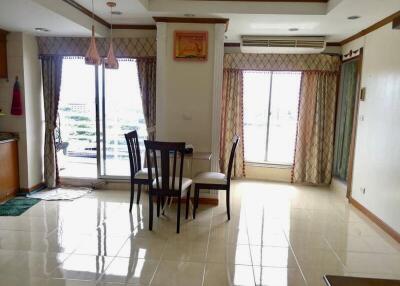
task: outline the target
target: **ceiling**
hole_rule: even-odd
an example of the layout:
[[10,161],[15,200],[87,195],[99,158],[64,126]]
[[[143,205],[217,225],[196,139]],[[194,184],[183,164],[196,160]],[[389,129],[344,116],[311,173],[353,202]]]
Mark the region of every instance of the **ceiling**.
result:
[[[241,35],[319,35],[326,36],[329,42],[339,42],[400,10],[400,0],[357,0],[301,1],[249,1],[170,0],[116,0],[117,6],[114,10],[120,11],[124,14],[117,16],[113,16],[112,24],[134,24],[145,25],[154,24],[153,16],[185,16],[185,14],[192,14],[196,17],[214,17],[229,18],[229,28],[226,34],[226,42],[238,42]],[[50,29],[52,35],[64,35],[75,36],[88,35],[90,31],[91,20],[88,16],[62,0],[0,0],[0,28],[15,31],[33,32],[35,27],[42,27]],[[105,4],[106,0],[95,0],[95,14],[107,22],[111,22],[109,9]],[[91,9],[91,0],[74,0],[79,4],[89,10]],[[362,16],[356,20],[350,20],[346,18],[353,15]],[[101,25],[104,32],[99,35],[107,33],[108,28],[98,23],[97,26]],[[298,28],[298,32],[289,32],[290,28]]]

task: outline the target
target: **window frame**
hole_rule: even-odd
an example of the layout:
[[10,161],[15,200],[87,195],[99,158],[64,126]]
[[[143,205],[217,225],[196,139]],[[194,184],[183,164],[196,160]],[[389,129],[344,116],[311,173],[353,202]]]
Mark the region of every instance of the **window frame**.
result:
[[[293,159],[293,163],[284,163],[268,161],[268,154],[270,134],[271,110],[272,95],[273,83],[273,75],[277,73],[287,72],[288,73],[298,73],[300,76],[300,83],[301,81],[302,73],[299,71],[287,71],[265,70],[261,71],[263,72],[270,73],[269,84],[269,90],[267,95],[268,97],[268,109],[266,119],[267,117],[267,125],[265,131],[266,132],[265,153],[264,161],[258,161],[246,160],[245,153],[246,155],[246,151],[244,151],[244,159],[245,163],[251,166],[282,169],[287,169],[291,168],[294,164],[294,156]],[[257,71],[251,70],[245,70],[244,73],[256,72]],[[300,100],[300,87],[298,93],[298,97]],[[299,111],[297,107],[297,115]],[[243,131],[245,132],[245,127]]]

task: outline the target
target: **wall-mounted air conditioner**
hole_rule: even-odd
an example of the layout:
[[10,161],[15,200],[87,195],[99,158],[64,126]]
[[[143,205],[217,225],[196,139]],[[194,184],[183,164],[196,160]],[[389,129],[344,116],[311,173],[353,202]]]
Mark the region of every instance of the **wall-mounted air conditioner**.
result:
[[326,42],[324,37],[287,37],[265,36],[242,36],[240,48],[243,53],[286,53],[295,54],[316,53],[320,53],[325,50],[326,46]]

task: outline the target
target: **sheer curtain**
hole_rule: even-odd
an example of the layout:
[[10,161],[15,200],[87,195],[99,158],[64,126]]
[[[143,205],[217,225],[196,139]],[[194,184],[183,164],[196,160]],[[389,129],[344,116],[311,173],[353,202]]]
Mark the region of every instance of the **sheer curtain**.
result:
[[245,175],[243,132],[243,70],[224,69],[223,76],[222,110],[221,115],[221,126],[220,149],[220,165],[221,171],[225,173],[227,171],[230,152],[232,145],[232,140],[234,135],[238,135],[241,139],[238,146],[233,167],[233,177],[244,177]]
[[59,178],[56,149],[55,144],[55,137],[54,132],[56,128],[56,124],[60,94],[62,68],[63,56],[41,56],[42,68],[43,95],[44,101],[45,123],[44,155],[44,180],[48,188],[55,188],[59,182]]

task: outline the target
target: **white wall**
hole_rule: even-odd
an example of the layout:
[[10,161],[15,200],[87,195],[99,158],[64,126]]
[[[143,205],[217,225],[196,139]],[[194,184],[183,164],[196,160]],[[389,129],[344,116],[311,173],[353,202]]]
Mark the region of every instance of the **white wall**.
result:
[[[7,37],[8,80],[1,80],[0,85],[0,106],[7,115],[0,117],[0,131],[17,133],[19,137],[18,144],[20,187],[26,189],[30,188],[42,182],[42,144],[43,140],[42,125],[43,122],[41,108],[42,103],[40,63],[38,59],[38,52],[35,37],[21,33],[10,33]],[[10,115],[11,108],[13,87],[16,75],[18,76],[21,90],[21,97],[23,105],[23,116],[18,116]]]
[[[157,64],[163,66],[163,70],[162,74],[157,73],[157,77],[163,77],[162,90],[157,93],[157,111],[156,134],[158,140],[175,141],[184,141],[188,143],[193,144],[196,151],[207,152],[211,152],[211,141],[213,92],[214,46],[214,24],[197,24],[167,23],[166,29],[165,41],[161,44],[166,56],[160,58],[159,49],[157,50],[158,60]],[[173,50],[174,30],[204,31],[208,31],[208,60],[204,62],[176,61],[173,58]]]
[[[396,231],[400,233],[400,134],[399,130],[400,122],[400,58],[399,54],[400,40],[400,31],[391,29],[391,23],[343,47],[343,53],[347,53],[351,49],[355,49],[364,46],[364,55],[361,86],[366,88],[366,100],[360,102],[353,180],[352,197],[368,209]],[[360,190],[366,189],[365,194]]]
[[[27,159],[26,129],[25,112],[24,83],[23,60],[23,46],[22,33],[11,33],[7,35],[7,51],[8,73],[8,80],[1,80],[0,99],[0,106],[7,115],[0,117],[0,131],[17,133],[19,137],[18,143],[18,147],[20,182],[20,188],[28,188],[28,174]],[[16,76],[19,79],[23,109],[23,116],[16,116],[10,115],[11,109],[13,88]]]
[[23,61],[24,71],[25,93],[25,107],[27,152],[28,186],[32,187],[42,182],[43,180],[43,160],[44,122],[43,104],[42,93],[40,60],[38,58],[38,48],[36,38],[31,35],[23,34]]

